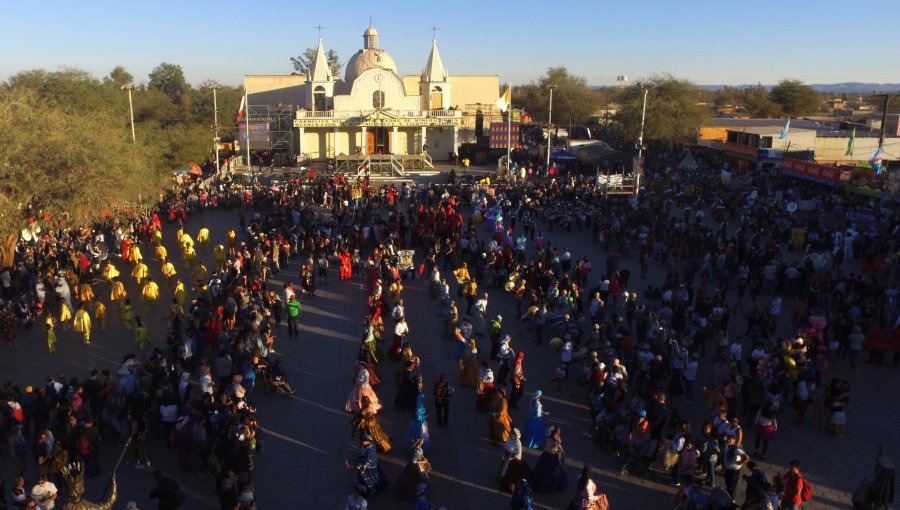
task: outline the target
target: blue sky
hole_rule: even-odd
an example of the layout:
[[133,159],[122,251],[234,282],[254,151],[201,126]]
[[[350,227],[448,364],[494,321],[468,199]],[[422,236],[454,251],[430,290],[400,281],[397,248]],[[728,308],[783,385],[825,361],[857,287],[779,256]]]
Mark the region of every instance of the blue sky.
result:
[[322,35],[327,49],[336,49],[343,63],[360,48],[370,15],[381,36],[381,44],[395,60],[401,74],[419,74],[426,63],[434,24],[442,57],[450,74],[498,74],[502,82],[525,83],[542,75],[549,66],[564,66],[593,85],[612,85],[619,74],[633,81],[650,73],[667,72],[700,84],[774,83],[789,76],[808,83],[861,82],[900,82],[900,28],[900,0],[759,0],[748,2],[685,0],[484,1],[299,1],[273,0],[240,2],[196,0],[141,2],[109,1],[51,2],[7,2],[4,9],[4,28],[0,33],[0,81],[24,69],[76,66],[103,77],[116,65],[123,65],[140,81],[146,81],[148,72],[162,61],[181,65],[193,85],[210,78],[229,85],[239,85],[244,74],[288,74],[291,69],[288,58],[317,43],[316,25],[324,25]]

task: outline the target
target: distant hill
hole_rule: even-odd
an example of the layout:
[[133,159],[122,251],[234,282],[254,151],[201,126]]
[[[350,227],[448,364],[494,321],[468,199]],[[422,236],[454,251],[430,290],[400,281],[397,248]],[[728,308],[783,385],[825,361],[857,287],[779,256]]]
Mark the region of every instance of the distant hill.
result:
[[[845,83],[822,84],[811,84],[810,86],[815,90],[819,92],[845,93],[852,94],[866,94],[875,91],[900,91],[900,83],[873,83],[851,82],[843,82]],[[705,90],[718,90],[725,87],[725,85],[700,85],[699,87]],[[735,87],[741,88],[755,86],[755,84],[736,85]],[[771,89],[774,85],[765,85],[766,89]]]

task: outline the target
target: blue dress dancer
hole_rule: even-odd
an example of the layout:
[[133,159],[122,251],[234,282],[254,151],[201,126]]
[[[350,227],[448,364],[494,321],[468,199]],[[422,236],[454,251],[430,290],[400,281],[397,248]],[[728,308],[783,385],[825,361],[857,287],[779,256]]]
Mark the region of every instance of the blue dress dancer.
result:
[[545,413],[543,412],[541,400],[542,394],[541,390],[536,390],[532,399],[528,418],[523,439],[523,446],[534,449],[542,448],[543,444],[546,439],[546,426]]
[[424,404],[425,396],[423,393],[419,393],[417,398],[415,415],[408,427],[406,433],[403,438],[403,444],[410,450],[412,442],[419,437],[424,441],[421,447],[422,451],[427,451],[430,444],[428,425],[426,419],[426,409]]

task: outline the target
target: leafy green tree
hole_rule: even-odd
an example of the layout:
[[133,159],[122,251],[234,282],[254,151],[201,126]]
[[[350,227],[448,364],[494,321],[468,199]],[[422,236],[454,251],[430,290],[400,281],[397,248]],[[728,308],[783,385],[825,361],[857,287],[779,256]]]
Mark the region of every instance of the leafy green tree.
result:
[[747,87],[742,92],[741,102],[749,115],[754,118],[768,118],[777,117],[783,115],[783,111],[780,105],[773,100],[768,90],[760,84],[754,87]]
[[787,79],[779,82],[771,91],[771,97],[773,101],[779,105],[785,114],[792,116],[798,116],[807,115],[818,111],[820,103],[820,99],[818,93],[811,87],[798,80],[791,80]]
[[697,131],[704,119],[709,116],[708,111],[697,102],[702,92],[690,81],[677,78],[669,74],[651,75],[650,77],[625,88],[616,117],[619,134],[627,139],[638,140],[640,131],[644,89],[648,90],[644,136],[645,143],[649,140],[667,143],[679,143],[695,141]]
[[67,110],[42,98],[40,94],[23,86],[0,87],[0,125],[16,125],[0,138],[0,164],[5,178],[0,181],[0,196],[16,198],[12,200],[0,200],[0,234],[17,233],[28,217],[40,219],[47,213],[52,222],[61,221],[67,225],[80,225],[100,218],[104,212],[137,208],[141,202],[150,203],[157,197],[165,181],[165,173],[160,166],[155,147],[132,143],[129,130],[122,129],[116,112],[111,109],[94,111],[89,115]]
[[[111,213],[118,214],[155,202],[168,180],[171,170],[193,162],[201,163],[213,153],[213,141],[211,94],[208,90],[194,94],[186,83],[168,90],[176,92],[173,98],[165,90],[166,80],[157,80],[155,87],[138,87],[132,92],[137,143],[132,142],[127,94],[118,82],[129,81],[127,71],[117,67],[102,82],[83,70],[66,68],[55,72],[37,69],[18,73],[0,85],[0,126],[11,126],[0,140],[0,239],[17,234],[29,217],[42,218],[45,213],[66,225],[81,225]],[[240,90],[224,86],[219,92],[219,109],[234,113],[240,99]],[[234,115],[227,114],[222,117],[220,133],[227,133],[234,124]],[[210,96],[208,109],[203,94]]]
[[121,87],[122,86],[132,84],[134,81],[134,77],[122,66],[116,66],[103,81],[110,82]]
[[162,91],[174,101],[178,101],[190,88],[185,78],[181,66],[169,63],[161,63],[150,72],[149,79],[148,88]]
[[600,104],[600,98],[588,86],[585,78],[571,75],[565,67],[552,67],[547,70],[546,74],[537,80],[523,86],[513,87],[512,100],[514,104],[524,106],[526,112],[538,122],[546,122],[548,116],[550,85],[554,85],[553,98],[553,122],[556,126],[570,123],[581,124],[585,121],[596,111]]
[[[307,75],[317,52],[317,47],[312,47],[306,49],[302,54],[295,57],[291,57],[290,60],[293,70],[292,74],[299,75]],[[339,56],[335,50],[331,49],[325,52],[328,68],[333,75],[339,73],[341,66]]]

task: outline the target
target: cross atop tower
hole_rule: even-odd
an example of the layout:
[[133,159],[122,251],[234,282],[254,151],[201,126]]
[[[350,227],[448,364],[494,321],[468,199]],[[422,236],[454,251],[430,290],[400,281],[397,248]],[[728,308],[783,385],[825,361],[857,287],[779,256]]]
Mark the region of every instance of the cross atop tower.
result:
[[436,40],[436,32],[439,30],[438,27],[437,27],[433,25],[430,29],[433,33],[433,40]]
[[318,38],[321,39],[321,32],[324,27],[320,25],[316,25],[318,26],[312,27],[318,30]]

